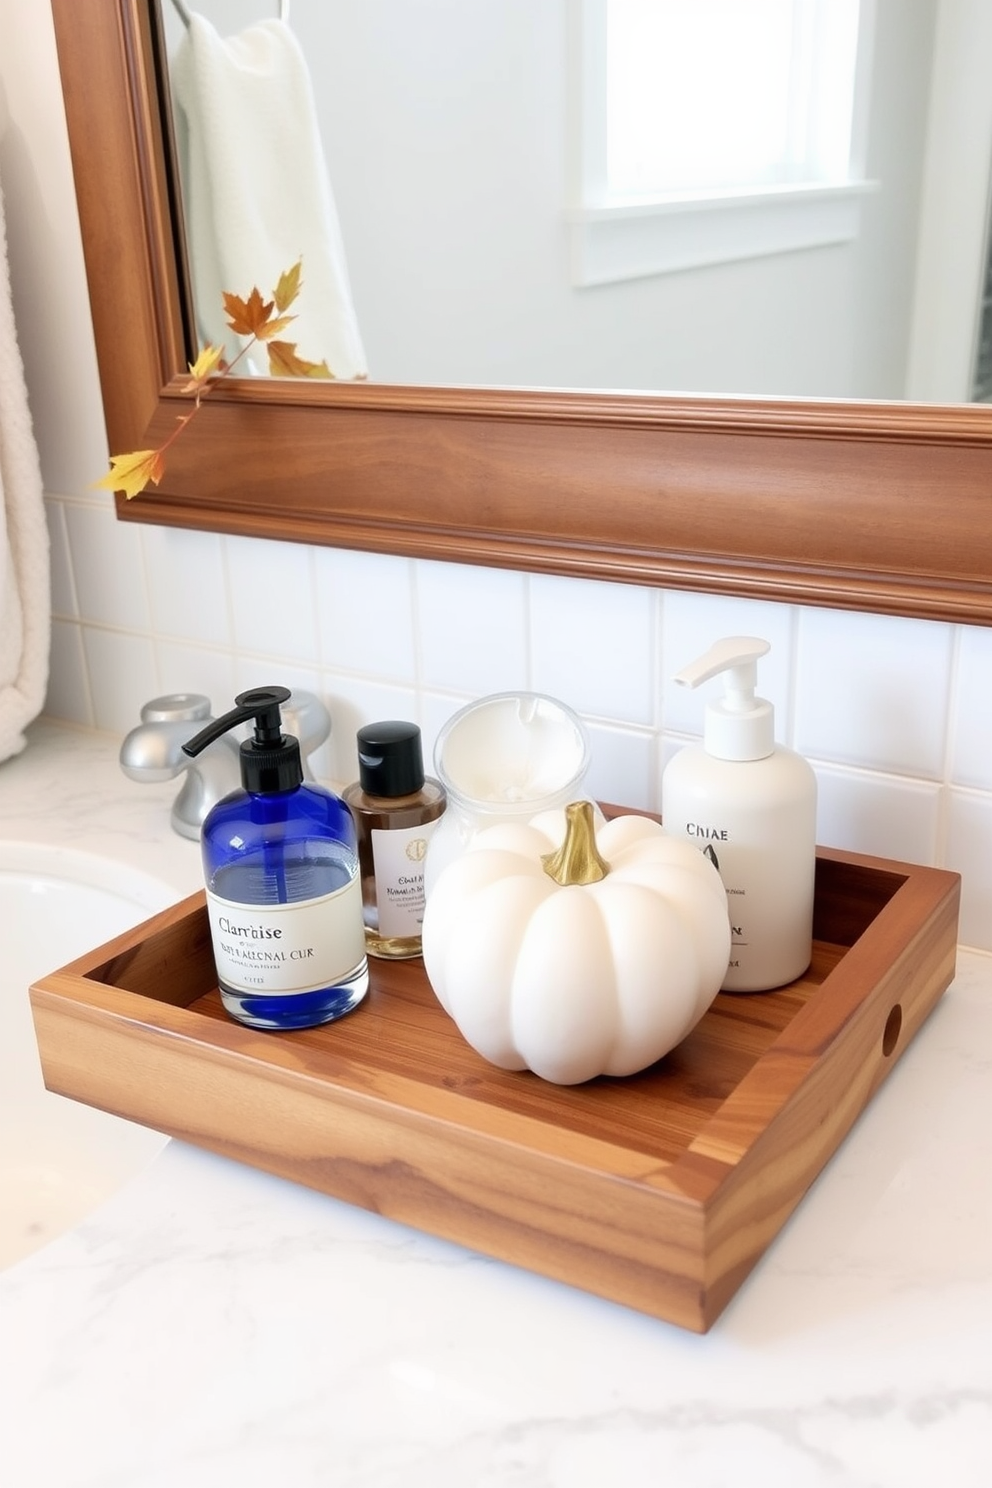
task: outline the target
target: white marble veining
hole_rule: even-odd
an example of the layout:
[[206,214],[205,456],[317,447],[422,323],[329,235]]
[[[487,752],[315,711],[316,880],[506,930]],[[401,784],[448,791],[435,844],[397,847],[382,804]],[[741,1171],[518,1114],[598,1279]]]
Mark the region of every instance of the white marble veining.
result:
[[[625,1488],[759,1485],[766,1488],[989,1488],[992,1470],[992,958],[962,951],[955,983],[779,1238],[710,1333],[701,1338],[176,1142],[74,1231],[0,1276],[0,1483],[5,1488],[238,1488],[338,1484],[369,1488]],[[116,769],[116,740],[41,724],[25,755],[0,767],[0,837],[60,841],[121,857],[186,891],[199,883],[197,849],[168,828],[172,786],[132,786]]]

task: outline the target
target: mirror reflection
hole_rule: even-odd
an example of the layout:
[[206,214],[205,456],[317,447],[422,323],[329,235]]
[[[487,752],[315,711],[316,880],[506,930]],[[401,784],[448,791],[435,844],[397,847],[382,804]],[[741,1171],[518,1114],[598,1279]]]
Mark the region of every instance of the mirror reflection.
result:
[[[279,0],[162,0],[183,179],[188,251],[202,338],[217,340],[221,290],[270,292],[279,273],[302,252],[305,283],[290,336],[304,358],[327,361],[335,375],[407,384],[604,388],[685,393],[964,402],[978,396],[992,108],[984,80],[992,69],[992,8],[953,0],[852,0],[857,32],[846,173],[809,188],[779,177],[759,191],[741,182],[707,187],[706,208],[692,212],[639,186],[618,209],[605,192],[602,82],[608,4],[637,10],[638,0],[296,0],[282,17]],[[728,23],[748,9],[754,35],[767,23],[787,28],[793,56],[802,52],[798,20],[817,12],[817,0],[726,0],[713,6],[741,73],[753,77],[754,116],[769,87],[764,63],[748,62]],[[218,54],[250,73],[274,69],[273,108],[212,70]],[[229,165],[212,178],[195,162],[207,144]],[[719,47],[714,39],[701,71],[718,73]],[[822,55],[827,44],[812,32],[805,54]],[[311,139],[308,84],[320,139]],[[644,12],[665,10],[663,0],[644,0]]]

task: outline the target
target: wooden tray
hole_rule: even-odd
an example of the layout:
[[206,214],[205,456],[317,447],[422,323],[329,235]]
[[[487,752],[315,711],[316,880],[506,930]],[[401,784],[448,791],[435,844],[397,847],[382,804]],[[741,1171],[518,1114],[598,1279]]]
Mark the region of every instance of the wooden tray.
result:
[[280,1034],[256,1032],[231,1021],[220,1007],[203,894],[198,894],[36,983],[30,997],[46,1083],[50,1089],[696,1331],[709,1328],[812,1183],[954,976],[960,877],[954,873],[821,849],[818,853],[814,960],[807,975],[774,994],[721,995],[691,1035],[667,1057],[639,1076],[563,1088],[489,1066],[467,1045],[435,999],[420,961],[372,963],[371,991],[356,1012],[325,1028]]

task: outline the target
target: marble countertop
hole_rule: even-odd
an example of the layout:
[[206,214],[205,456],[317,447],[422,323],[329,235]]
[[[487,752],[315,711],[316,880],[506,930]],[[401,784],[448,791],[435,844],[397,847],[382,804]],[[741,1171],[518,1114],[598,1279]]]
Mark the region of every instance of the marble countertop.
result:
[[[961,950],[956,980],[834,1158],[712,1331],[702,1338],[174,1141],[139,1175],[74,1230],[0,1275],[0,1483],[5,1488],[231,1488],[337,1484],[376,1488],[584,1488],[716,1485],[987,1488],[992,1481],[992,958]],[[176,786],[135,786],[116,767],[118,740],[43,723],[32,728],[26,753],[0,766],[0,837],[60,842],[124,860],[168,882],[179,896],[200,885],[198,848],[171,832],[167,815]]]

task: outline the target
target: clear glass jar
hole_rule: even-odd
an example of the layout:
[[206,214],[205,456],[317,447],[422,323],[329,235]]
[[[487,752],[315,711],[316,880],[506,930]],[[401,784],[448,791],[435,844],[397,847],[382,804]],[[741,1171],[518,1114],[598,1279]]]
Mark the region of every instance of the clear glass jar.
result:
[[465,848],[477,830],[503,822],[527,820],[541,812],[581,798],[590,762],[590,747],[584,723],[570,707],[551,696],[530,692],[509,692],[485,696],[455,713],[439,732],[434,751],[435,772],[447,793],[447,808],[429,843],[425,864],[425,888],[428,895],[442,869]]

